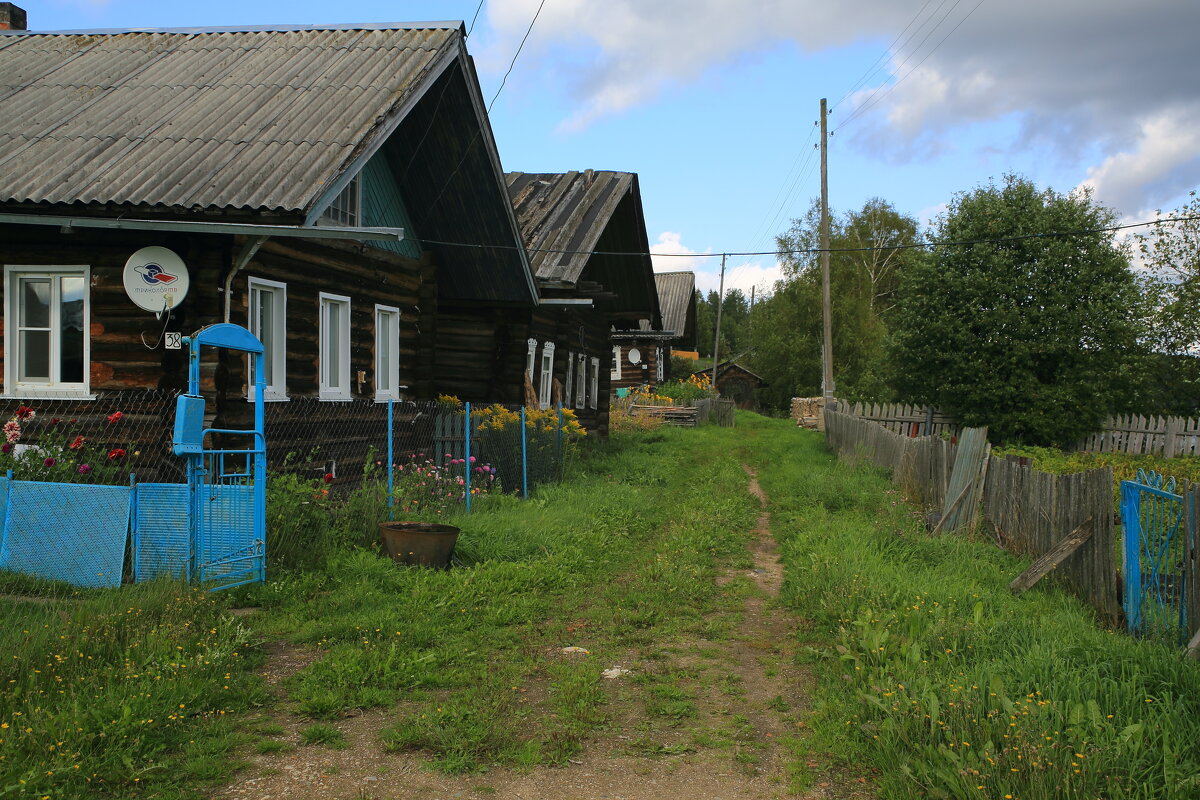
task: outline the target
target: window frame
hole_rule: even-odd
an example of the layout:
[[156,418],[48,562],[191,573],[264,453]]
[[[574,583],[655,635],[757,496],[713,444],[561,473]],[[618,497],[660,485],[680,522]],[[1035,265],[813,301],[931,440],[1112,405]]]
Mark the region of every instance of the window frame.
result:
[[600,367],[600,357],[591,357],[592,377],[592,382],[590,387],[589,402],[590,408],[594,410],[598,408],[598,394]]
[[345,187],[334,198],[321,214],[320,222],[326,225],[338,227],[360,227],[362,219],[362,175],[361,171],[352,177]]
[[[400,327],[402,319],[399,307],[375,304],[374,318],[375,332],[374,384],[376,401],[399,400],[400,380]],[[381,366],[381,351],[380,320],[382,316],[388,316],[393,318],[390,343],[391,363],[385,366],[390,368],[392,383],[390,388],[380,389],[380,375],[384,371]]]
[[[264,341],[256,323],[256,315],[255,294],[264,290],[274,296],[272,301],[275,320],[274,327],[274,341],[281,343],[276,352],[270,353],[275,380],[264,388],[264,402],[279,402],[288,400],[287,387],[287,362],[286,327],[287,283],[263,278],[248,276],[247,287],[247,327],[264,345],[264,363],[268,356],[266,351],[268,342]],[[247,389],[246,394],[247,400],[253,402],[255,398],[255,382],[253,372],[254,356],[250,355],[247,358]]]
[[664,380],[665,373],[664,368],[664,347],[658,346],[655,350],[656,374],[656,382],[661,384]]
[[528,338],[527,344],[526,373],[531,385],[536,386],[535,382],[535,368],[537,364],[536,353],[539,341],[534,338]]
[[[319,322],[318,374],[319,390],[319,400],[328,401],[347,401],[352,399],[350,383],[350,333],[351,297],[321,292],[318,296]],[[344,315],[339,326],[341,335],[339,351],[339,377],[343,385],[335,387],[329,381],[329,360],[326,356],[329,351],[329,337],[327,307],[336,304],[344,307]]]
[[[91,294],[90,265],[40,265],[6,264],[4,268],[4,396],[33,399],[37,397],[58,398],[95,399],[90,392],[90,330]],[[27,277],[48,279],[52,282],[49,327],[50,335],[49,358],[50,379],[46,382],[19,381],[21,350],[19,343],[20,297],[18,289],[20,280]],[[61,370],[61,285],[56,281],[64,277],[83,278],[83,328],[82,381],[69,383],[54,380],[55,372]]]
[[575,352],[568,350],[566,360],[566,370],[565,379],[563,387],[563,403],[564,407],[571,408],[571,401],[572,387],[574,382],[575,368]]
[[555,342],[549,341],[543,344],[539,370],[539,386],[538,397],[540,410],[549,409],[552,398],[552,389],[555,346]]
[[612,363],[610,367],[610,380],[622,380],[622,349],[620,345],[612,345]]
[[576,377],[576,385],[574,389],[574,407],[581,410],[585,407],[587,380],[587,356],[585,352],[578,354],[578,371]]

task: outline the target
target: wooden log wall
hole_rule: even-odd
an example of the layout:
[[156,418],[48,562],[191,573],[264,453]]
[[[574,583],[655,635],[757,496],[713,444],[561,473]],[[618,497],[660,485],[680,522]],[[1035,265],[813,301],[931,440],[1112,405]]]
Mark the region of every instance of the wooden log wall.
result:
[[[165,350],[158,341],[165,323],[135,305],[125,294],[122,275],[125,263],[134,252],[149,245],[166,247],[180,256],[189,269],[191,287],[187,298],[174,310],[165,325],[167,331],[188,333],[219,320],[220,302],[215,288],[228,265],[231,236],[83,229],[65,234],[53,226],[5,226],[0,252],[0,264],[47,267],[88,265],[90,269],[90,391],[99,392],[138,389],[184,389],[187,382],[187,350]],[[207,389],[213,389],[216,363],[207,364],[203,376]],[[0,338],[0,368],[3,364],[2,342]],[[0,304],[0,322],[3,318],[4,304]],[[144,344],[159,345],[152,349]]]
[[[1120,532],[1113,522],[1112,494],[1114,478],[1110,467],[1061,477],[1037,471],[1017,462],[991,456],[982,497],[982,515],[1007,550],[1036,557],[1042,555],[1091,516],[1095,530],[1091,538],[1060,565],[1056,572],[1071,591],[1089,603],[1109,625],[1121,621],[1115,554]],[[891,472],[893,482],[902,487],[907,496],[925,506],[943,506],[958,447],[939,437],[907,437],[861,417],[826,409],[826,444],[842,457],[862,459]]]
[[[664,371],[664,381],[671,380],[669,373],[669,347],[665,346],[658,340],[633,340],[624,339],[611,341],[609,346],[620,346],[622,371],[620,379],[611,380],[612,388],[627,388],[645,385],[657,386],[657,348],[663,347]],[[629,354],[631,348],[638,348],[640,356],[639,363],[635,365],[630,361]]]

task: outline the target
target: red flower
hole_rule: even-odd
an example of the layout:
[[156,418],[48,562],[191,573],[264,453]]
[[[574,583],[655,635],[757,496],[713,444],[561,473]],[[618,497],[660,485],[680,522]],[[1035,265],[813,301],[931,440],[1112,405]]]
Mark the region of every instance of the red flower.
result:
[[118,460],[124,458],[126,455],[126,450],[121,448],[116,448],[111,450],[108,454],[108,460]]
[[124,415],[123,412],[117,411],[112,414],[107,416],[107,422],[110,424],[114,424],[123,418]]
[[60,424],[62,420],[60,419],[62,418],[55,417],[50,420],[50,425],[52,426],[56,426]]
[[334,479],[334,475],[330,473],[326,473],[323,477],[323,479],[326,484],[331,483]]
[[34,417],[34,410],[30,407],[21,405],[16,412],[16,417],[19,419],[29,419]]
[[47,467],[51,467],[55,465],[56,461],[53,457],[47,457],[44,461],[44,465]]
[[68,447],[73,450],[80,449],[84,444],[86,440],[82,435],[77,435],[70,445]]

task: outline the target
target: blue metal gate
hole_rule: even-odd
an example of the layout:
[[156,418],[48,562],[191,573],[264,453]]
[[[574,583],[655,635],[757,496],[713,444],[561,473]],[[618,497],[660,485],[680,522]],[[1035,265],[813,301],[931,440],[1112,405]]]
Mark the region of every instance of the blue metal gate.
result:
[[1121,512],[1124,528],[1124,570],[1125,580],[1124,607],[1130,632],[1136,636],[1162,638],[1172,641],[1185,641],[1188,630],[1186,584],[1188,556],[1193,546],[1194,526],[1186,519],[1184,497],[1176,492],[1175,478],[1166,479],[1157,473],[1139,470],[1135,481],[1121,481]]
[[[187,458],[189,551],[188,578],[216,590],[265,579],[265,514],[266,458],[263,398],[263,344],[243,327],[225,323],[209,326],[186,339],[189,347],[189,394],[178,398],[173,445],[176,454]],[[200,356],[204,346],[229,349],[251,355],[255,380],[253,427],[244,429],[204,427],[205,402],[200,392]]]

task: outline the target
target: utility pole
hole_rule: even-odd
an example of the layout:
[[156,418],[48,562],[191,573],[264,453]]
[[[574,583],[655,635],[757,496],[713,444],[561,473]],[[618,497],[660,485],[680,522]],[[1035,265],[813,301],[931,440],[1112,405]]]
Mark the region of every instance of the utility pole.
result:
[[726,254],[722,254],[722,258],[716,321],[713,353],[712,384],[713,391],[717,391],[717,370],[721,320],[723,301],[723,289],[726,261]]
[[820,102],[820,162],[821,184],[820,257],[822,280],[823,342],[823,359],[822,391],[827,408],[832,402],[835,389],[833,375],[831,303],[830,288],[830,226],[828,196],[827,151],[827,98],[822,98]]

